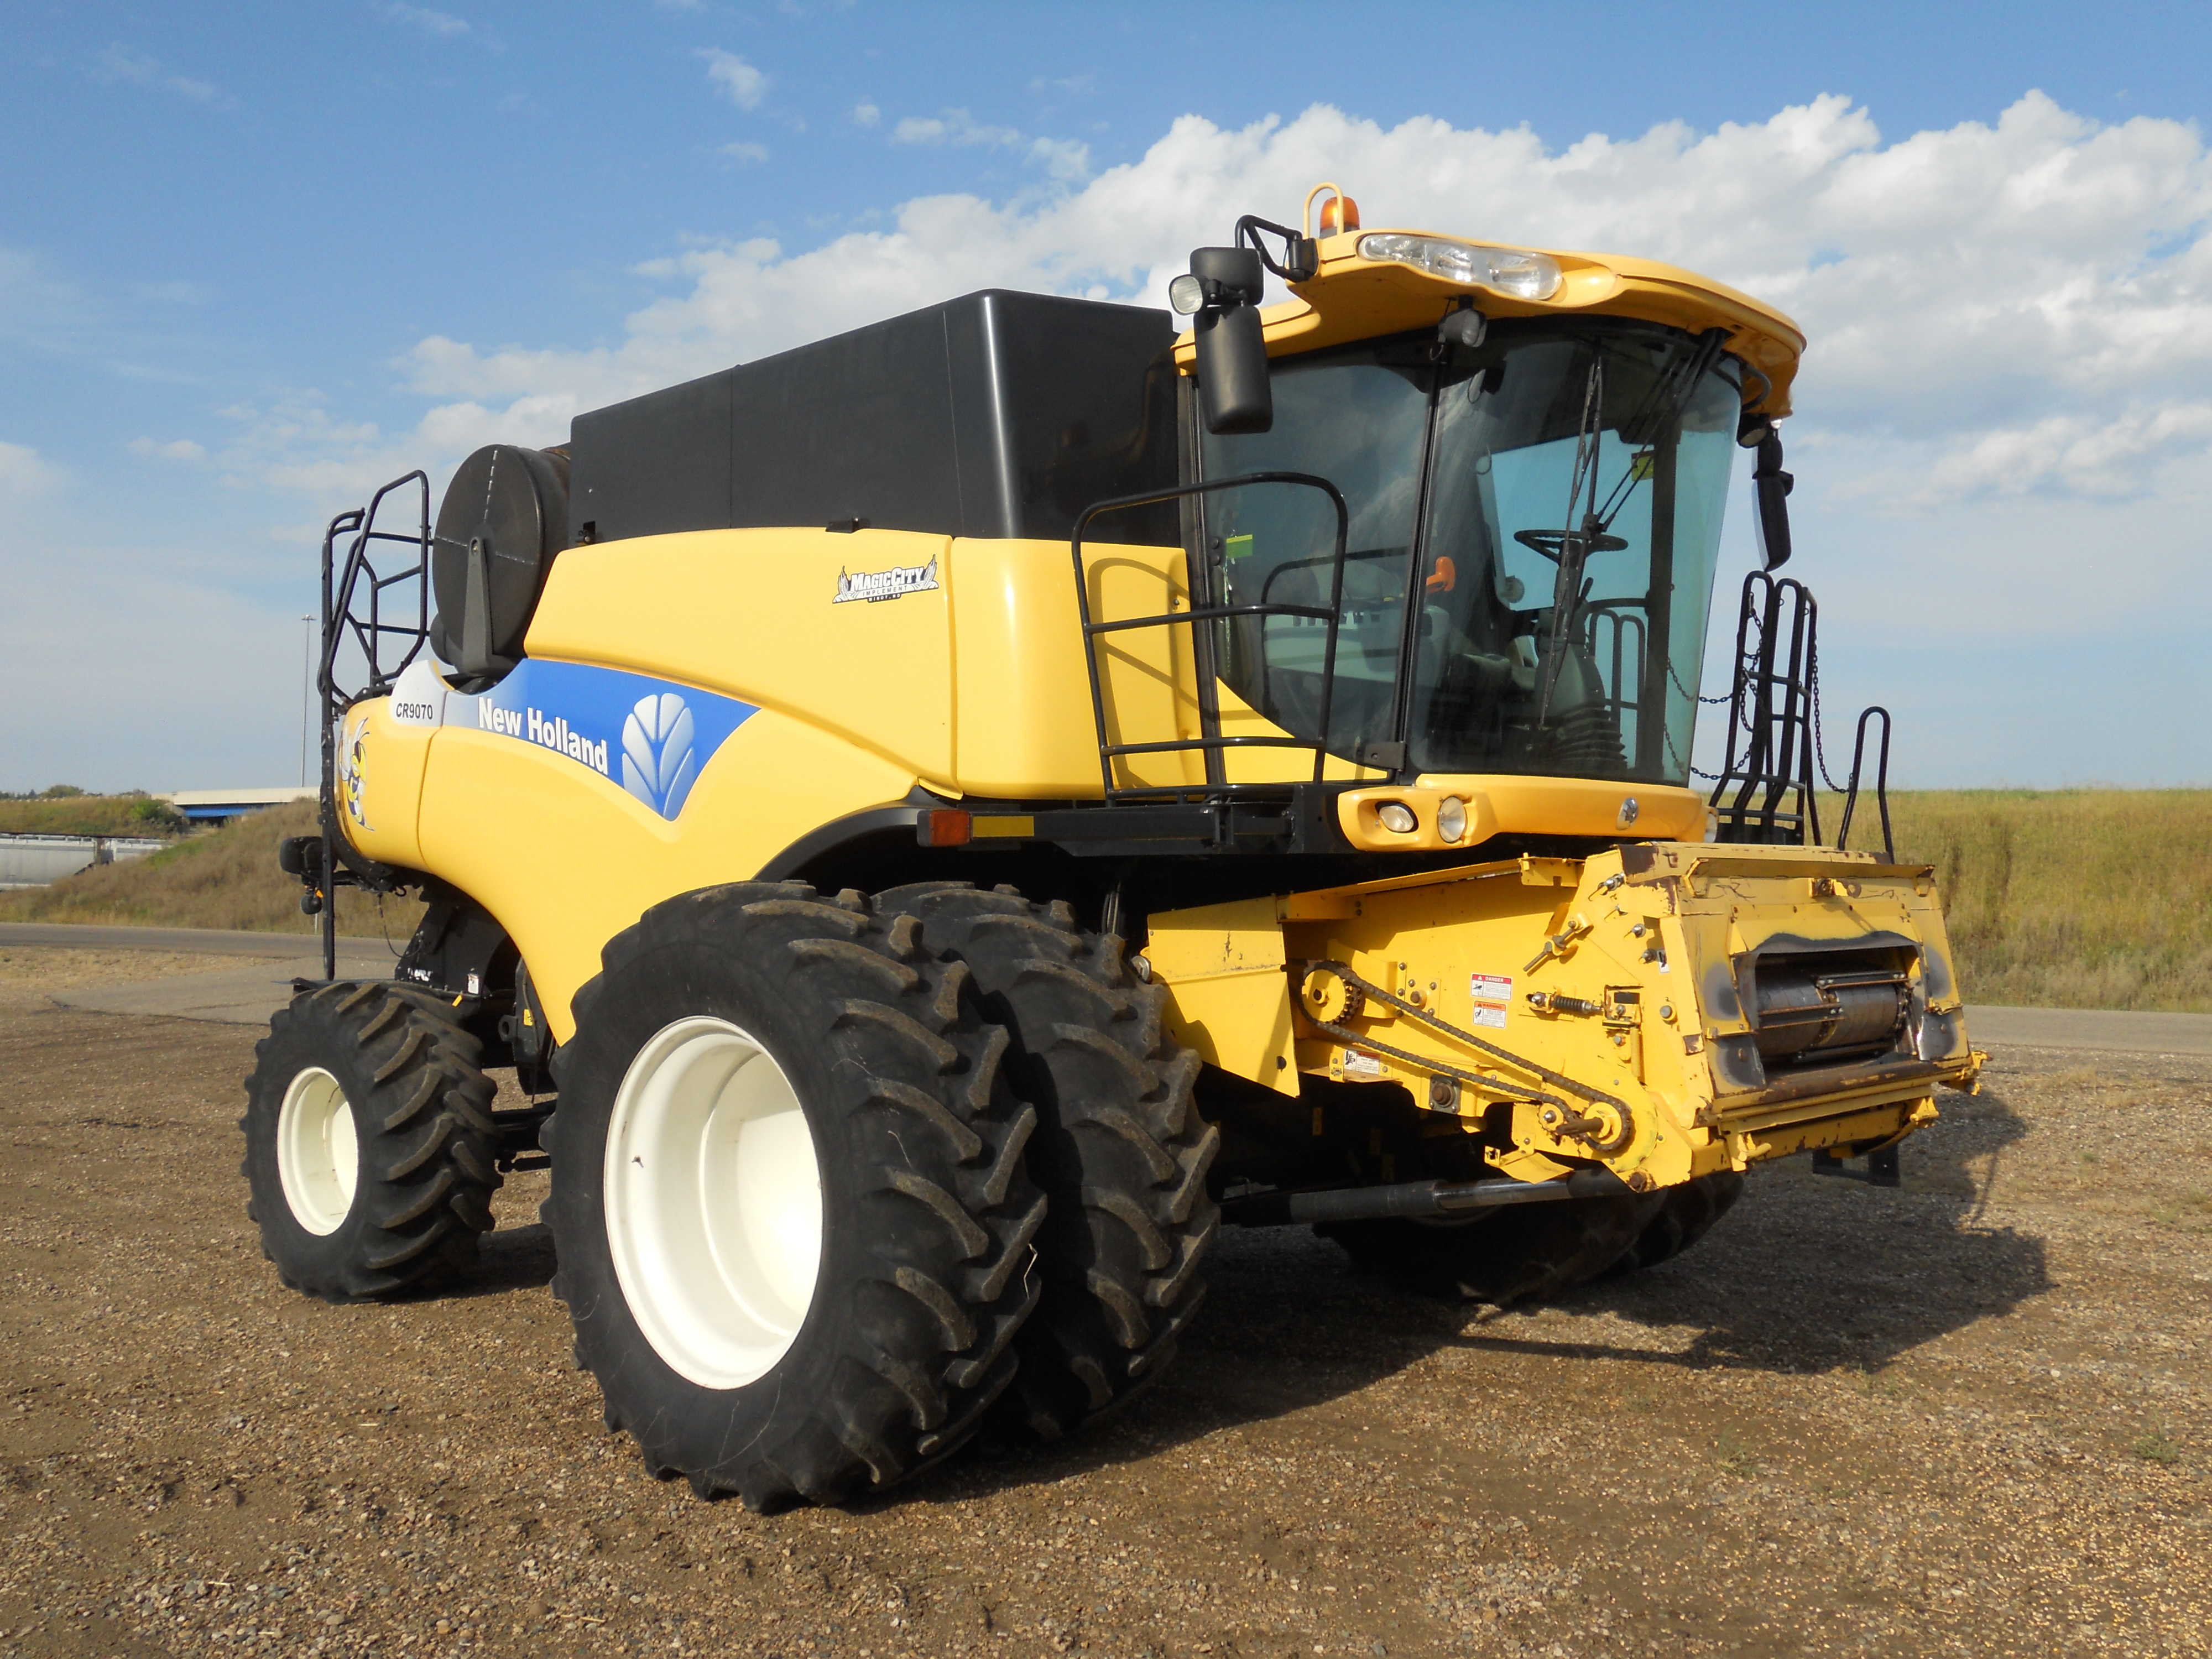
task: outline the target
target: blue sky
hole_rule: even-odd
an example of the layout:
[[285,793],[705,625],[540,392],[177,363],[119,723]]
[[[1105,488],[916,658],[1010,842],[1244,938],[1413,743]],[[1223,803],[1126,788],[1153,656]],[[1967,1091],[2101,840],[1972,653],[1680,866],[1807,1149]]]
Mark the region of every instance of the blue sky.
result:
[[[1655,253],[1767,294],[1814,333],[1792,437],[1802,574],[1822,594],[1832,713],[1880,698],[1899,714],[1899,773],[1913,784],[2212,781],[2212,742],[2191,731],[2212,692],[2205,498],[2212,488],[2212,173],[2203,144],[2212,8],[2033,7],[873,5],[423,6],[343,1],[317,6],[17,6],[0,34],[0,788],[288,781],[297,772],[299,615],[312,604],[314,529],[379,479],[419,462],[441,475],[477,441],[552,441],[576,408],[991,283],[1148,300],[1191,242],[1218,240],[1240,210],[1288,218],[1311,179],[1338,175],[1377,222]],[[1740,483],[1719,610],[1748,557]]]

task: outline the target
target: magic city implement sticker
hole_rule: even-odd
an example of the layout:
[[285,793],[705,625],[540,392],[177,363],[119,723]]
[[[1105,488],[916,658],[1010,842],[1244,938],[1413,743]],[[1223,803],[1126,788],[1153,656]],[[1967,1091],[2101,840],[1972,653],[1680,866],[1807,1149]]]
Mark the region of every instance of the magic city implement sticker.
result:
[[908,593],[939,590],[938,562],[934,557],[923,566],[896,567],[879,572],[850,573],[840,570],[837,591],[831,602],[836,604],[860,601],[873,603],[898,599]]

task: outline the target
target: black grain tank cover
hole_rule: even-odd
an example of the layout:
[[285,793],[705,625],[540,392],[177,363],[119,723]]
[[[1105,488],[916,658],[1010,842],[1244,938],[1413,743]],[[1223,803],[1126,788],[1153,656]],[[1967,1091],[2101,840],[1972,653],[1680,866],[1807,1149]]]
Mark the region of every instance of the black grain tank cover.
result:
[[[1165,311],[992,289],[975,294],[575,417],[572,426],[571,538],[580,543],[702,529],[848,525],[968,537],[1066,538],[1076,514],[1097,499],[1176,483],[1174,326]],[[1101,538],[1170,545],[1179,539],[1172,507],[1128,514],[1100,527]]]
[[526,631],[550,564],[568,542],[568,453],[495,445],[477,449],[458,467],[440,506],[431,558],[431,578],[437,613],[430,630],[430,644],[440,659],[459,670],[465,683],[503,676],[522,656]]

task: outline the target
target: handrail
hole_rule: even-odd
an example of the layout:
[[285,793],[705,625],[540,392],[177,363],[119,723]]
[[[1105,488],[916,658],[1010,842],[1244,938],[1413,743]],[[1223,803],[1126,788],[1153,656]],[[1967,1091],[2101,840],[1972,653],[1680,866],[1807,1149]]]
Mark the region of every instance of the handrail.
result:
[[[334,980],[336,962],[335,873],[340,862],[361,874],[359,857],[349,854],[338,832],[336,818],[337,747],[343,716],[354,704],[387,688],[423,651],[430,626],[430,532],[428,476],[418,468],[380,487],[366,507],[339,513],[328,524],[322,542],[319,563],[322,633],[316,684],[322,706],[321,734],[319,918],[325,980]],[[418,491],[417,529],[412,535],[376,527],[386,498],[412,483]],[[359,647],[368,664],[368,684],[358,690],[343,689],[337,682],[337,655],[349,639]],[[385,591],[411,580],[416,584],[414,622],[386,622],[384,617]],[[387,575],[379,574],[372,557],[379,543],[392,543],[413,550],[413,561]],[[386,671],[383,646],[387,635],[408,641],[398,661]],[[367,618],[356,615],[356,604],[365,580]],[[335,555],[339,539],[350,537],[341,562]]]
[[[1773,843],[1783,832],[1806,845],[1820,842],[1820,830],[1813,775],[1815,741],[1811,692],[1811,664],[1816,659],[1817,606],[1809,590],[1794,578],[1778,579],[1756,569],[1747,575],[1741,598],[1727,757],[1711,799],[1722,841]],[[1796,811],[1784,810],[1781,802],[1786,794],[1796,795]],[[1788,628],[1787,658],[1780,657],[1785,621]]]
[[1887,779],[1893,723],[1889,711],[1881,705],[1871,705],[1861,713],[1857,724],[1849,787],[1843,810],[1838,840],[1838,849],[1845,847],[1860,788],[1868,720],[1877,714],[1881,720],[1875,792],[1882,830],[1885,860],[1895,863],[1894,842],[1887,795]]
[[[1114,777],[1114,761],[1127,755],[1193,751],[1209,754],[1239,747],[1310,748],[1315,751],[1313,781],[1321,781],[1326,767],[1348,532],[1348,509],[1341,492],[1328,479],[1305,472],[1268,471],[1099,501],[1078,515],[1071,536],[1071,550],[1105,799],[1109,806],[1119,801],[1184,795],[1196,786],[1117,787]],[[1336,518],[1328,607],[1268,604],[1198,606],[1157,616],[1105,622],[1093,621],[1083,556],[1084,535],[1095,518],[1105,514],[1232,489],[1267,483],[1285,483],[1322,490],[1333,504]],[[1315,738],[1221,734],[1218,711],[1206,698],[1201,700],[1200,738],[1138,744],[1109,742],[1097,641],[1100,635],[1144,628],[1177,626],[1240,617],[1325,618],[1328,634]],[[1207,785],[1209,793],[1232,795],[1251,786]]]

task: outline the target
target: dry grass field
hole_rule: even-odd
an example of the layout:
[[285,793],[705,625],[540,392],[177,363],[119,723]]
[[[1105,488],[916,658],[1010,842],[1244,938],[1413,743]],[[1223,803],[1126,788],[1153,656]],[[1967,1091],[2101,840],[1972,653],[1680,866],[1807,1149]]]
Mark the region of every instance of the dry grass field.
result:
[[[2177,1012],[2212,1012],[2212,789],[1903,792],[1892,798],[1899,855],[1936,866],[1968,1000],[1990,1004]],[[1863,800],[1852,842],[1879,847],[1879,822]]]
[[181,817],[164,804],[143,793],[116,795],[68,795],[0,799],[0,834],[97,835],[155,836],[175,833],[183,828]]
[[[215,830],[196,833],[143,860],[94,866],[49,887],[0,894],[0,921],[193,927],[308,934],[318,924],[299,910],[300,884],[277,868],[276,847],[283,838],[316,831],[315,803],[306,801],[254,812]],[[372,938],[381,931],[403,942],[416,928],[423,907],[411,900],[378,901],[355,890],[339,894],[338,932]]]

